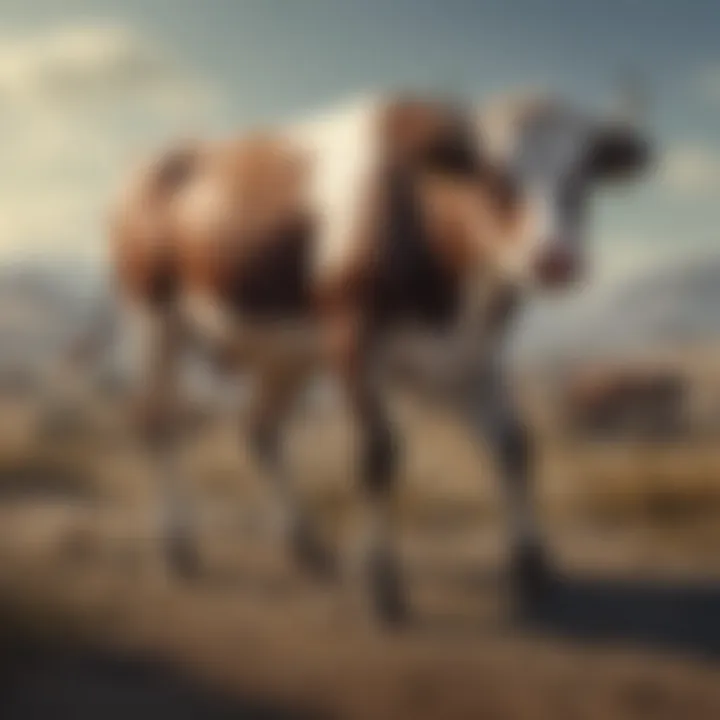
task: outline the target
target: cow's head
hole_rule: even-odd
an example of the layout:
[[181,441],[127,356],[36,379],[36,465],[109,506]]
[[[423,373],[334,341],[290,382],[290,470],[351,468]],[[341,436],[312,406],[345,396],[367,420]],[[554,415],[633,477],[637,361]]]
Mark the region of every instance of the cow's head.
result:
[[542,287],[565,286],[582,278],[585,252],[586,207],[589,195],[600,184],[639,175],[648,165],[650,158],[649,142],[641,131],[629,123],[585,114],[565,104],[545,98],[530,100],[526,104],[481,115],[480,125],[483,140],[490,150],[510,171],[522,194],[525,208],[521,238],[509,251],[505,260],[510,271]]

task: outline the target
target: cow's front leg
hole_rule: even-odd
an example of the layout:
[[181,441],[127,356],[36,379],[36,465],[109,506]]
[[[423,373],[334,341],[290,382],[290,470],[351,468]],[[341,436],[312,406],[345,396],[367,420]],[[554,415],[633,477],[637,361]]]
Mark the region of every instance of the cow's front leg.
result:
[[199,556],[194,525],[195,515],[189,494],[188,479],[179,455],[181,426],[178,403],[178,363],[181,350],[181,330],[175,313],[167,308],[141,310],[131,316],[131,326],[135,331],[139,382],[137,404],[137,417],[141,438],[152,462],[152,471],[160,505],[160,533],[168,563],[173,571],[184,577],[195,576],[199,567]]
[[464,395],[462,403],[468,421],[479,440],[484,440],[492,453],[506,504],[510,550],[510,578],[514,594],[525,608],[533,607],[544,598],[550,586],[551,576],[544,544],[539,527],[538,514],[533,495],[533,478],[535,466],[534,444],[532,434],[519,413],[503,373],[495,369],[475,379]]
[[274,504],[279,516],[280,535],[286,543],[293,558],[301,567],[320,580],[333,576],[335,566],[334,557],[321,542],[298,493],[287,466],[282,447],[283,433],[291,405],[304,378],[298,374],[267,371],[259,375],[251,416],[250,433],[250,443],[256,459],[273,495]]
[[506,498],[509,517],[510,551],[510,576],[515,596],[527,607],[532,607],[544,598],[549,588],[551,577],[544,543],[539,528],[538,513],[533,496],[533,472],[535,464],[533,440],[530,431],[518,415],[510,415],[486,435],[496,457],[500,479]]
[[359,436],[360,462],[360,488],[362,495],[364,562],[373,613],[380,621],[390,624],[395,624],[403,620],[407,611],[394,535],[394,492],[397,474],[397,439],[392,430],[384,408],[378,397],[367,389],[359,389],[355,407]]

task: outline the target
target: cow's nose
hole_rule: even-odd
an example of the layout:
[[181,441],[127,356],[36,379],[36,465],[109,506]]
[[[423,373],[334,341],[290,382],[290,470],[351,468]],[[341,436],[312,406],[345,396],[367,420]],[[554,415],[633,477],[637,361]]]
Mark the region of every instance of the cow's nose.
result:
[[534,272],[537,279],[544,287],[554,287],[568,284],[574,281],[580,273],[579,261],[576,254],[560,245],[552,245],[539,255],[535,263]]

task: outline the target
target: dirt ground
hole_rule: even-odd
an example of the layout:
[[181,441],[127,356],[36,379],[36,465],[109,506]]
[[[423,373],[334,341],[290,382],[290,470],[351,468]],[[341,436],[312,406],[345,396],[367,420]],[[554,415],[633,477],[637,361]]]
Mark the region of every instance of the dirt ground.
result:
[[[34,413],[15,402],[1,409],[4,443],[0,473],[0,653],[0,714],[3,718],[68,717],[279,718],[299,716],[337,718],[720,718],[720,451],[708,444],[696,447],[557,450],[540,472],[540,501],[559,575],[547,603],[530,617],[520,615],[508,600],[503,574],[505,554],[501,519],[487,461],[452,429],[435,420],[408,418],[408,444],[413,448],[404,467],[399,507],[401,546],[413,611],[407,627],[390,634],[369,624],[350,578],[328,585],[315,585],[292,568],[264,525],[264,494],[233,426],[200,433],[185,459],[197,498],[203,571],[192,583],[169,577],[159,556],[149,474],[102,413],[57,437],[39,435]],[[351,545],[353,509],[347,434],[338,422],[313,419],[300,425],[292,438],[301,484],[330,542],[344,550]]]

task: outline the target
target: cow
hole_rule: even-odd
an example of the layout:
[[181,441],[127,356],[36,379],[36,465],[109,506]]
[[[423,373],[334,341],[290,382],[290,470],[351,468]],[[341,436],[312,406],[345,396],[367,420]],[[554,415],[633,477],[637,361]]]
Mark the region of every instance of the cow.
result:
[[509,505],[512,579],[518,597],[531,602],[542,596],[551,576],[531,498],[532,442],[515,408],[503,358],[504,338],[521,299],[532,289],[566,287],[582,275],[583,196],[598,182],[639,173],[648,164],[649,144],[637,128],[587,114],[550,97],[483,108],[420,95],[389,94],[359,98],[301,122],[258,129],[228,140],[188,143],[157,156],[130,177],[113,207],[110,228],[116,283],[137,353],[141,426],[156,460],[165,516],[164,534],[170,565],[187,574],[198,566],[191,508],[176,461],[177,363],[185,346],[202,343],[224,367],[241,367],[255,377],[251,445],[277,496],[289,549],[304,568],[325,575],[333,565],[296,493],[282,450],[283,426],[294,397],[319,369],[337,379],[356,424],[360,459],[358,471],[367,529],[364,556],[370,606],[378,619],[392,623],[406,616],[407,604],[393,537],[393,497],[398,444],[386,410],[384,392],[392,367],[410,369],[447,398],[470,429],[491,446]]
[[564,391],[565,420],[569,431],[578,434],[592,435],[607,438],[627,436],[643,437],[662,440],[677,436],[687,429],[687,404],[689,391],[687,379],[676,370],[648,368],[591,368],[570,379]]

